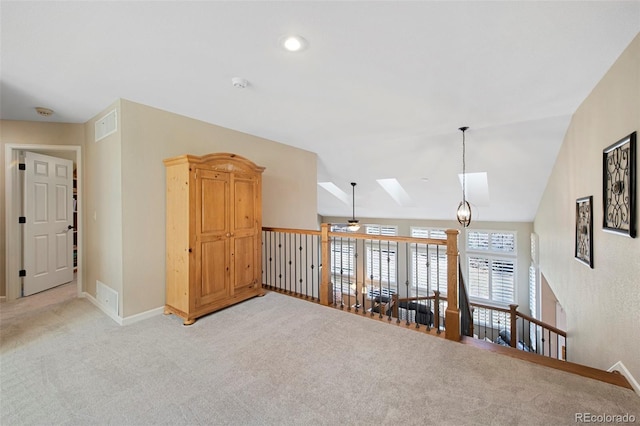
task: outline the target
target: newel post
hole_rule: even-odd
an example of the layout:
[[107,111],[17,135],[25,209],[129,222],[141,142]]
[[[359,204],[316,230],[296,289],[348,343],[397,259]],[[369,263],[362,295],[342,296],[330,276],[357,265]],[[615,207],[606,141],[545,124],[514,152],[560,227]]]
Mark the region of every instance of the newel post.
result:
[[510,304],[510,341],[509,343],[511,347],[516,347],[517,335],[517,312],[518,304]]
[[459,231],[455,229],[446,229],[447,241],[447,308],[445,312],[445,338],[449,340],[460,341],[461,337],[460,332],[460,315],[458,295],[458,288],[459,284],[458,269],[459,256],[458,247],[458,239]]
[[330,242],[329,234],[330,224],[326,223],[321,223],[321,263],[322,267],[320,287],[320,305],[330,306],[333,302],[332,286],[330,280],[331,263]]

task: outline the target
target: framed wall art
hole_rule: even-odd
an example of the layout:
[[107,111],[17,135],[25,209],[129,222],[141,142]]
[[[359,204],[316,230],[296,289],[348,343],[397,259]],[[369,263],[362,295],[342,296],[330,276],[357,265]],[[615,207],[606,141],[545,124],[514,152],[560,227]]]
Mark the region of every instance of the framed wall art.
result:
[[579,261],[593,268],[593,210],[593,203],[592,196],[576,199],[576,220],[575,243],[575,258]]
[[603,150],[603,230],[635,238],[636,232],[636,131]]

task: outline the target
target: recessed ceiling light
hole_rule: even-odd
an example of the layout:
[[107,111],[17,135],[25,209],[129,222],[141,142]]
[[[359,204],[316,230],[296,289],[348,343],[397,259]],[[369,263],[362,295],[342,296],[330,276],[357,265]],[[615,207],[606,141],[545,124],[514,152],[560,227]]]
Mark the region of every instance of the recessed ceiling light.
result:
[[48,108],[40,107],[35,107],[36,112],[41,116],[46,117],[48,117],[52,115],[54,111]]
[[308,47],[308,42],[302,37],[298,35],[290,35],[284,36],[280,39],[280,45],[286,50],[290,52],[298,52],[303,50]]

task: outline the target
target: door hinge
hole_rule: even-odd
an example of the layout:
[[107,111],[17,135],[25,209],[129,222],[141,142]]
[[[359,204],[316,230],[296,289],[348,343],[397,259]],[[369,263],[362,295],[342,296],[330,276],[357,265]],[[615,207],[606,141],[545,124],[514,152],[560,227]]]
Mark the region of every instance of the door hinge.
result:
[[26,170],[26,164],[24,163],[19,163],[18,166],[18,170]]
[[19,277],[26,277],[26,270],[22,269],[24,270],[20,270],[19,273]]
[[20,216],[19,219],[19,224],[25,224],[26,222],[26,217],[22,216]]

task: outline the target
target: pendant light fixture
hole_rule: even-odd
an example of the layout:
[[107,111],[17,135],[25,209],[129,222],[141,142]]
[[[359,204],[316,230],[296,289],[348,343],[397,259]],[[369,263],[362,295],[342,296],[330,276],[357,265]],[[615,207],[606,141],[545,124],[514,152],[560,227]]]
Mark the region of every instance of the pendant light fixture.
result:
[[472,214],[470,205],[466,198],[466,167],[465,156],[466,152],[465,135],[465,131],[468,130],[468,127],[460,127],[459,130],[462,131],[462,166],[462,200],[458,207],[457,212],[457,219],[460,224],[464,227],[468,227],[471,221]]
[[352,219],[348,221],[348,230],[354,232],[358,231],[360,228],[359,221],[355,219],[355,188],[356,184],[355,182],[351,182],[352,190]]

